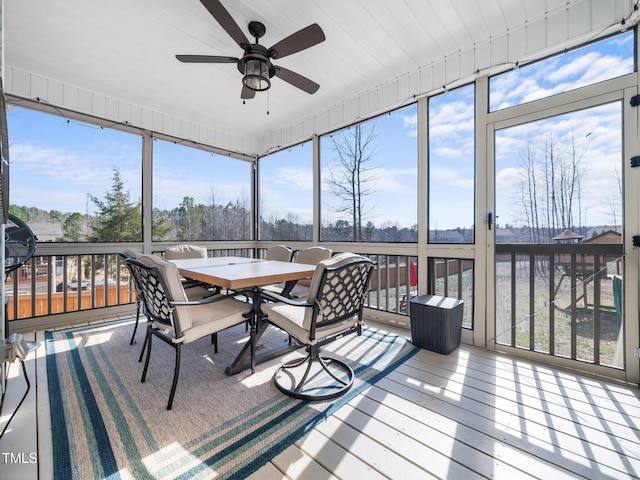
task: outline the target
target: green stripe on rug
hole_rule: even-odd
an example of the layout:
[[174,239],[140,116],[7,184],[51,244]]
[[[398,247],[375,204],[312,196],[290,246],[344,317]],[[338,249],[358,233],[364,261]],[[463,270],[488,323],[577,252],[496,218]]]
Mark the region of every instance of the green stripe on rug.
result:
[[[167,411],[166,406],[174,365],[174,350],[160,342],[154,342],[146,383],[139,382],[143,365],[138,362],[139,348],[128,345],[133,323],[120,321],[55,331],[46,332],[47,364],[54,456],[54,479],[117,478],[191,479],[200,478],[244,479],[306,434],[330,415],[418,351],[406,338],[366,327],[361,336],[349,336],[327,345],[324,349],[348,361],[357,375],[351,390],[340,398],[324,402],[305,402],[282,395],[272,384],[272,375],[284,359],[277,359],[257,367],[253,375],[246,371],[229,377],[224,372],[248,337],[243,325],[219,333],[219,353],[215,354],[209,339],[202,339],[185,346],[182,351],[181,369],[173,410]],[[281,331],[271,327],[261,339],[259,348],[273,348],[287,342],[289,338]],[[300,350],[282,358],[288,359],[301,355]],[[143,345],[143,331],[138,334],[138,345]]]

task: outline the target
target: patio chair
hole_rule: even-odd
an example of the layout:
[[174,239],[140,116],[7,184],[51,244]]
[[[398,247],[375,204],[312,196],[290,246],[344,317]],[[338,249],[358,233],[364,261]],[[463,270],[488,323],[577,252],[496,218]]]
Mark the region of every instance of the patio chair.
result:
[[[286,290],[287,285],[283,283],[275,284],[262,287],[263,290],[272,292],[293,298],[307,298],[311,282],[311,278],[298,280],[295,284],[289,286],[289,290]],[[293,256],[292,262],[311,265],[316,265],[320,262],[329,258],[332,256],[332,250],[324,247],[315,246],[296,251]]]
[[[165,248],[165,258],[170,261],[184,259],[207,258],[208,256],[207,250],[205,247],[191,244],[181,244]],[[183,285],[184,289],[189,288],[200,287],[206,289],[211,289],[212,292],[219,293],[220,289],[219,287],[210,285],[193,279],[182,278]],[[196,296],[203,292],[194,292],[192,296]]]
[[[142,253],[131,249],[127,249],[117,254],[124,260],[130,275],[133,281],[134,287],[136,294],[136,319],[134,329],[130,341],[130,345],[134,345],[141,312],[146,312],[145,306],[144,297],[141,293],[142,289],[138,272],[126,261],[128,258],[137,259],[141,257]],[[204,287],[193,285],[185,291],[189,300],[198,300],[207,297],[213,293]],[[139,362],[141,362],[146,346],[146,338],[140,353]]]
[[168,260],[186,259],[195,258],[208,258],[207,250],[205,247],[196,245],[187,244],[174,245],[176,246],[167,247],[165,250],[165,258]]
[[162,258],[154,255],[144,255],[136,259],[126,259],[139,275],[148,319],[145,342],[146,346],[146,357],[141,382],[145,382],[151,355],[153,337],[155,336],[174,348],[176,353],[174,373],[167,406],[167,410],[171,410],[179,376],[182,346],[204,337],[211,335],[215,354],[218,351],[217,333],[232,326],[245,322],[252,309],[246,303],[224,295],[217,295],[190,302],[181,283],[178,267]]
[[260,314],[264,315],[268,321],[290,334],[300,344],[306,347],[307,356],[284,364],[277,370],[273,377],[276,387],[282,392],[294,398],[306,400],[324,400],[337,397],[347,392],[352,386],[354,379],[354,372],[348,364],[334,357],[329,358],[321,353],[321,347],[348,334],[354,333],[361,334],[362,322],[362,312],[370,278],[375,262],[365,257],[351,253],[343,253],[323,261],[319,262],[313,275],[307,301],[298,301],[273,293],[265,292],[264,296],[276,303],[260,304]]
[[277,245],[270,247],[266,250],[264,258],[266,260],[271,260],[289,262],[293,259],[294,250],[287,246],[283,245]]

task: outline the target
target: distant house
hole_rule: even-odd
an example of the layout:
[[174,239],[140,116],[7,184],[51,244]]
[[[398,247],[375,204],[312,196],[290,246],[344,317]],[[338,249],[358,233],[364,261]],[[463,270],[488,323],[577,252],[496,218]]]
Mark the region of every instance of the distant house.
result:
[[594,226],[587,229],[583,233],[586,239],[590,239],[593,238],[598,237],[603,234],[611,232],[616,233],[616,232],[621,235],[621,227],[603,226]]
[[38,242],[51,242],[58,241],[62,238],[63,234],[61,224],[56,222],[57,223],[30,223],[29,226],[32,231],[37,238]]
[[622,243],[622,234],[613,230],[609,230],[594,236],[583,241],[582,243],[599,244],[618,244]]

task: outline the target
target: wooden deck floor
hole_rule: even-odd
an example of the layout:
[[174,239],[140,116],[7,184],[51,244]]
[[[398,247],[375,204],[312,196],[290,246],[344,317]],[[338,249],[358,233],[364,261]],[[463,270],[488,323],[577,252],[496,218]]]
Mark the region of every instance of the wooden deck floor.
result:
[[[537,478],[555,480],[566,478],[640,478],[640,391],[634,386],[626,386],[507,357],[464,345],[448,356],[423,350],[385,378],[331,416],[323,423],[264,467],[250,478],[255,479],[305,479],[305,480],[338,478],[366,480],[370,478],[421,479],[426,478],[468,479],[468,478]],[[5,454],[0,458],[0,478],[50,479],[50,434],[45,372],[38,366],[36,386],[0,442],[0,452],[38,454],[38,463],[12,462]],[[0,427],[3,427],[25,387],[17,363],[13,365],[6,402],[7,411],[3,412]],[[36,366],[42,362],[27,362],[32,380],[36,375]]]

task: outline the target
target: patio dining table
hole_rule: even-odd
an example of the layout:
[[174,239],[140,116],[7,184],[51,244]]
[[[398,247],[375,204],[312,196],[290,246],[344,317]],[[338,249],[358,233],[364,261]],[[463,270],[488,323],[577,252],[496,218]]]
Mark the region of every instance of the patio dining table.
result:
[[258,314],[258,307],[261,301],[260,287],[272,284],[284,283],[285,287],[283,291],[284,296],[294,286],[297,280],[312,277],[315,270],[315,265],[285,262],[244,257],[226,256],[228,257],[216,257],[172,260],[182,276],[227,289],[233,292],[239,292],[243,291],[250,295],[253,305],[252,314],[250,319],[251,329],[250,339],[244,346],[232,364],[227,367],[225,371],[227,375],[234,375],[248,368],[254,371],[255,365],[263,363],[300,347],[294,344],[263,351],[259,355],[255,355],[255,346],[270,324]]

